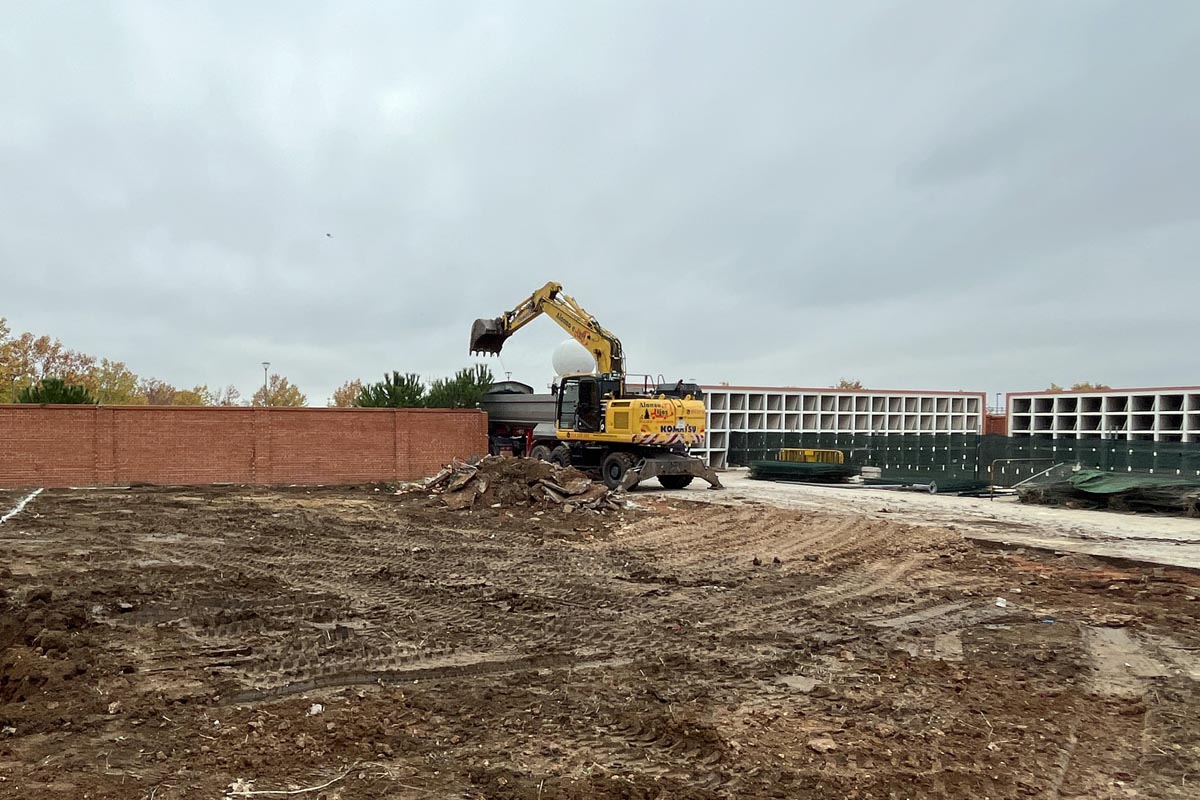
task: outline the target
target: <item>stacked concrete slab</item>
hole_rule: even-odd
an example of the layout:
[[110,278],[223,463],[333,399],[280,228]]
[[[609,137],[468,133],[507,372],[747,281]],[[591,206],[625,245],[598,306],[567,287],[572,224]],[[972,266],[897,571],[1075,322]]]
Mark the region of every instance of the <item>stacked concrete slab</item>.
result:
[[1200,386],[1122,389],[1093,392],[1044,392],[1012,393],[1008,395],[1008,430],[1010,436],[1035,436],[1059,439],[1121,439],[1135,441],[1187,442],[1200,443]]
[[730,432],[914,434],[980,433],[985,408],[984,393],[921,391],[895,391],[873,390],[849,391],[821,388],[708,385],[703,387],[706,394],[708,437],[704,447],[692,450],[715,468],[726,467]]

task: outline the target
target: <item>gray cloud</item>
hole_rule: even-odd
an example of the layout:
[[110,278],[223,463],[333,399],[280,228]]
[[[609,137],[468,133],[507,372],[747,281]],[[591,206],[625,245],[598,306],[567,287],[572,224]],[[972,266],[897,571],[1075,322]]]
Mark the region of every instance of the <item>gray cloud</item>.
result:
[[[177,383],[256,385],[267,359],[321,403],[341,381],[396,368],[437,375],[467,364],[466,337],[473,318],[498,314],[550,278],[558,280],[625,341],[632,370],[743,383],[826,385],[845,375],[881,387],[1015,390],[1086,379],[1124,385],[1194,383],[1200,223],[1200,110],[1193,83],[1200,70],[1200,9],[1183,1],[1145,7],[1081,1],[1049,4],[856,3],[845,9],[781,2],[332,4],[4,4],[0,44],[0,312],[14,323]],[[535,384],[549,380],[549,352],[564,336],[544,320],[508,344],[502,367]]]

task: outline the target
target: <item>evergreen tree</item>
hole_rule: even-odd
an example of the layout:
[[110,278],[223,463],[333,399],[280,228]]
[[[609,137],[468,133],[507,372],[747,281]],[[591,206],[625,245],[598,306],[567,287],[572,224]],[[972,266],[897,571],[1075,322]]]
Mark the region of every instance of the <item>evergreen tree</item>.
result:
[[96,400],[83,385],[67,384],[60,378],[52,377],[46,377],[36,384],[23,388],[19,394],[17,402],[27,404],[97,404]]
[[425,398],[425,387],[419,375],[410,372],[402,376],[398,371],[394,371],[389,375],[385,374],[383,381],[362,386],[354,405],[359,407],[406,408],[423,407]]

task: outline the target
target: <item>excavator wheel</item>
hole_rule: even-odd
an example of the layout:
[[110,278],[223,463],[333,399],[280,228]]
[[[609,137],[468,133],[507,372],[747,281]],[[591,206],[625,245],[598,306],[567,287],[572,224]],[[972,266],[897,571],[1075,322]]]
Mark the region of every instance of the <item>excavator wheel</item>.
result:
[[670,490],[679,490],[687,487],[692,481],[694,476],[690,475],[659,475],[658,479],[663,488]]
[[612,452],[604,459],[601,469],[603,482],[611,489],[621,488],[629,472],[634,466],[636,462],[635,458],[632,454],[624,452]]
[[570,453],[570,449],[565,445],[560,445],[551,452],[549,459],[550,463],[563,467],[570,466],[571,462]]
[[543,444],[533,445],[529,453],[529,458],[541,461],[551,461],[552,457],[552,449],[548,446]]

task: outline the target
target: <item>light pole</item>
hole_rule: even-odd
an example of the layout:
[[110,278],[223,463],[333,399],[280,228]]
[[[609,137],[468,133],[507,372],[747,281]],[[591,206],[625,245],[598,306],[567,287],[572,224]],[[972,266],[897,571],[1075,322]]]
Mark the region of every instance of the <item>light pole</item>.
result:
[[264,392],[262,405],[265,406],[269,405],[268,400],[268,369],[270,365],[270,361],[263,361],[262,364],[264,372]]

